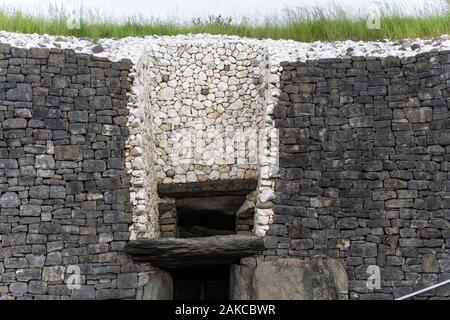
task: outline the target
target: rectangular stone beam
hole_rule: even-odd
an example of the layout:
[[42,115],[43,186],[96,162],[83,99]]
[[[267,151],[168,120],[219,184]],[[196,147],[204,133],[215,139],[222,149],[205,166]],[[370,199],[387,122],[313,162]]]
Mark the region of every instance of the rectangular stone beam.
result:
[[143,262],[149,262],[157,267],[169,269],[185,268],[195,266],[222,265],[234,263],[245,257],[261,254],[265,249],[263,238],[247,235],[228,235],[224,236],[217,236],[197,238],[173,238],[145,239],[130,241],[125,250],[132,256],[133,260]]
[[229,180],[211,181],[191,183],[163,184],[158,184],[158,193],[160,197],[178,197],[201,196],[236,194],[247,194],[257,189],[257,179],[240,179],[238,180]]

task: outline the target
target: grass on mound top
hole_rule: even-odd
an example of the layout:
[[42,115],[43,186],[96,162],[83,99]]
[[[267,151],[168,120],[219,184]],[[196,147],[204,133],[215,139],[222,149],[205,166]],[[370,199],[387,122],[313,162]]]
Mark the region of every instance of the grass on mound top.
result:
[[119,38],[131,36],[192,34],[202,33],[232,35],[254,38],[290,39],[308,42],[317,41],[397,39],[420,37],[430,37],[445,34],[450,34],[450,6],[443,4],[440,10],[423,10],[413,15],[407,15],[397,10],[386,9],[381,11],[381,29],[370,29],[367,25],[367,18],[362,15],[350,17],[344,10],[336,7],[327,10],[321,9],[287,9],[282,15],[267,17],[261,22],[256,24],[247,18],[241,18],[237,21],[219,16],[202,19],[195,19],[189,23],[179,23],[172,21],[163,21],[138,18],[131,18],[121,22],[106,18],[98,18],[91,12],[87,15],[83,13],[79,28],[73,29],[69,28],[67,23],[68,19],[62,10],[50,17],[35,16],[15,11],[0,10],[0,29],[12,32],[45,34],[65,36],[73,36],[90,38],[94,40],[101,38]]

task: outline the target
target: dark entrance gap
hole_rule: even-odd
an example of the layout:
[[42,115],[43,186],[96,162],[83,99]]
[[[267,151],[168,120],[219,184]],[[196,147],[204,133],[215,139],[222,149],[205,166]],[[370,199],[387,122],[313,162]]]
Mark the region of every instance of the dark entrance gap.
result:
[[202,195],[203,196],[228,195],[234,194],[232,195],[240,194],[244,195],[256,190],[258,181],[256,180],[222,180],[218,181],[213,181],[190,183],[162,184],[158,184],[158,193],[160,197],[186,197]]
[[172,270],[173,283],[174,287],[174,300],[229,300],[230,278],[230,266],[224,266],[198,267]]
[[245,200],[245,195],[227,195],[223,196],[213,196],[203,197],[205,196],[177,198],[176,201],[178,236],[181,238],[206,237],[216,235],[228,235],[236,233],[236,213],[242,205]]

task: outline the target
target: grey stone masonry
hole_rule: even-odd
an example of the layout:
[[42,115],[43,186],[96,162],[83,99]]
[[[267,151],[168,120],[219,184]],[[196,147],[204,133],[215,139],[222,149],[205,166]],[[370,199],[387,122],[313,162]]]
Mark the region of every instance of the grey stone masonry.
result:
[[[303,258],[323,257],[338,258],[346,265],[351,299],[392,299],[447,279],[450,275],[450,174],[450,51],[436,51],[405,58],[370,58],[358,57],[287,63],[282,64],[279,100],[274,112],[276,124],[280,131],[280,176],[277,180],[273,222],[266,236],[267,255],[292,256]],[[366,285],[368,265],[378,265],[381,269],[381,289],[369,290]],[[423,300],[431,296],[441,299],[450,297],[450,290],[447,286],[419,296]]]
[[[137,274],[148,266],[134,265],[123,249],[129,239],[129,225],[132,219],[129,195],[129,178],[123,165],[125,157],[125,144],[128,134],[126,124],[128,113],[127,96],[130,86],[128,77],[131,61],[110,62],[106,59],[59,49],[20,49],[0,44],[0,291],[0,299],[135,299],[137,286],[142,284]],[[80,289],[70,289],[65,283],[78,266],[80,273]]]
[[[26,49],[0,44],[0,299],[138,299],[146,296],[162,275],[148,263],[135,263],[124,250],[130,241],[161,237],[168,241],[177,236],[177,209],[175,198],[186,189],[194,196],[204,193],[244,190],[248,197],[236,213],[236,233],[243,237],[251,234],[263,238],[265,251],[252,265],[277,261],[282,257],[297,258],[313,265],[321,259],[345,266],[347,277],[339,273],[350,299],[392,299],[450,278],[450,51],[432,51],[406,57],[346,57],[297,62],[290,52],[241,41],[164,43],[160,40],[134,64],[126,59],[116,62],[104,58],[70,50],[36,48]],[[234,130],[251,129],[253,139],[239,139],[244,143],[225,150],[227,155],[243,155],[244,162],[222,162],[222,153],[214,145],[220,135],[206,135],[208,127],[224,134],[228,127]],[[381,267],[381,289],[367,288],[368,266]],[[450,298],[450,285],[422,295],[420,299]],[[191,154],[191,137],[207,143],[208,149]],[[182,135],[186,128],[191,128],[196,135]],[[215,161],[203,164],[204,157]],[[157,288],[163,293],[171,288]]]

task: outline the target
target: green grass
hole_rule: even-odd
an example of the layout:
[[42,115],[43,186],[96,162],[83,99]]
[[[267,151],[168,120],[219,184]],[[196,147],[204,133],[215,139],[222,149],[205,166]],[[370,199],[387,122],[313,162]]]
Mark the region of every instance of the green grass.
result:
[[288,10],[280,16],[267,17],[263,22],[256,24],[242,18],[237,21],[219,16],[206,19],[195,19],[189,23],[180,23],[169,21],[148,20],[135,18],[131,18],[121,22],[106,18],[98,18],[91,12],[83,18],[79,29],[71,29],[67,27],[67,18],[62,10],[48,18],[26,14],[16,11],[0,10],[0,29],[13,32],[46,34],[55,35],[84,37],[93,39],[106,38],[119,38],[131,36],[192,34],[203,33],[241,36],[255,38],[290,39],[308,42],[319,40],[327,41],[344,40],[358,40],[401,39],[415,37],[430,37],[445,34],[450,34],[450,8],[442,3],[441,9],[435,10],[422,11],[413,16],[406,15],[397,10],[387,10],[383,11],[381,22],[381,29],[368,29],[365,16],[350,17],[344,13],[342,9],[335,7],[326,11],[322,9],[302,10]]

